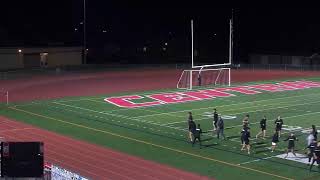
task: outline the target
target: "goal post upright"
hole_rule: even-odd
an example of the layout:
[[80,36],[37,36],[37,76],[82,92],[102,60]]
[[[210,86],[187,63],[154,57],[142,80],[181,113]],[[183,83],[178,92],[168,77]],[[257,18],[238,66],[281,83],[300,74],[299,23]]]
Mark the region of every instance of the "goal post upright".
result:
[[192,69],[194,66],[194,36],[193,29],[194,31],[193,23],[193,19],[191,19],[191,59],[192,63],[191,61],[192,65]]
[[[220,77],[220,73],[224,73],[223,76],[229,76],[224,80],[228,81],[225,85],[231,86],[231,67],[233,59],[233,8],[232,10],[231,17],[228,22],[229,26],[229,47],[228,56],[225,57],[225,63],[211,64],[198,64],[195,62],[194,51],[195,53],[194,46],[194,20],[192,19],[190,20],[191,36],[191,69],[189,70],[184,70],[181,75],[179,80],[178,81],[177,88],[180,89],[185,89],[192,90],[193,88],[193,84],[195,80],[194,78],[193,72],[198,73],[198,77],[199,79],[199,75],[202,80],[202,74],[200,74],[204,71],[207,71],[207,69],[211,71],[219,71],[215,80],[214,84],[217,84],[216,83]],[[187,79],[188,83],[186,88],[179,88],[179,83],[184,79]],[[186,78],[182,77],[187,76]]]

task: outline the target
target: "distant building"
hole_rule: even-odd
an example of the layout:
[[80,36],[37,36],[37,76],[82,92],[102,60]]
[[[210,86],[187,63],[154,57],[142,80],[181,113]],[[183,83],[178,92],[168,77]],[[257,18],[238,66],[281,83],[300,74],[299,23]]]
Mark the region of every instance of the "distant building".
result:
[[27,68],[49,68],[70,65],[78,65],[82,64],[82,47],[43,47],[21,48],[15,48],[9,47],[7,48],[0,48],[0,70],[16,69]]

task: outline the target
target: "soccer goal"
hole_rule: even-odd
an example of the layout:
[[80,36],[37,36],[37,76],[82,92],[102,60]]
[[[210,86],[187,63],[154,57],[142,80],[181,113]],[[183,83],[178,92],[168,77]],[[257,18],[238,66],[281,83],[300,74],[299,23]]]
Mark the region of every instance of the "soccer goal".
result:
[[204,68],[198,69],[184,70],[181,75],[177,84],[177,88],[180,89],[186,89],[190,90],[194,88],[195,87],[218,86],[230,86],[231,79],[231,75],[230,68],[206,68],[202,67]]

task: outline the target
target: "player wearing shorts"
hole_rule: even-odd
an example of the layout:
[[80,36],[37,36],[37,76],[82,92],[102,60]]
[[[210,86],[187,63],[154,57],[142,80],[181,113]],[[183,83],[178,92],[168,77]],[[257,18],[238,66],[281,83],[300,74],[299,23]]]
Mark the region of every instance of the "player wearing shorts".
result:
[[308,165],[312,164],[311,163],[311,159],[313,158],[314,151],[317,146],[317,142],[314,138],[313,141],[313,142],[309,144],[307,148],[308,148]]
[[240,137],[241,141],[241,145],[245,144],[244,143],[244,137],[247,130],[251,128],[248,128],[250,127],[244,126],[240,133],[242,135]]
[[200,128],[200,124],[198,124],[198,126],[193,133],[194,137],[192,144],[193,147],[197,139],[199,142],[200,148],[200,150],[202,146],[201,139],[202,129]]
[[243,136],[243,144],[241,150],[242,152],[245,148],[247,149],[247,153],[250,154],[250,129],[246,129],[248,130],[244,131]]
[[279,135],[279,138],[281,136],[281,132],[283,123],[283,121],[279,115],[278,117],[275,121],[276,128],[274,129],[277,131]]
[[320,141],[319,143],[318,141],[317,146],[314,150],[313,155],[313,160],[310,167],[310,170],[311,172],[314,162],[317,162],[318,166],[319,169],[320,167]]
[[217,129],[218,115],[217,111],[218,110],[214,109],[213,118],[213,130],[216,131]]
[[271,148],[271,152],[274,152],[275,148],[276,148],[277,144],[279,141],[279,136],[277,131],[276,131],[273,136],[272,139],[272,141],[271,146],[272,144]]
[[189,114],[188,119],[188,124],[189,134],[190,142],[193,142],[193,133],[191,133],[195,130],[193,129],[196,129],[196,126],[193,120],[192,113],[191,112],[187,113]]
[[256,140],[259,136],[259,135],[263,134],[263,139],[265,139],[266,133],[266,120],[267,122],[266,116],[263,116],[263,117],[260,122],[260,126],[261,130],[256,136]]
[[317,140],[317,135],[318,133],[315,125],[312,125],[312,133],[314,137],[315,140]]
[[292,132],[289,137],[283,141],[288,141],[288,146],[286,151],[287,155],[286,154],[285,158],[287,157],[289,152],[292,152],[295,157],[296,155],[294,150],[295,146],[295,141],[299,141],[298,140]]

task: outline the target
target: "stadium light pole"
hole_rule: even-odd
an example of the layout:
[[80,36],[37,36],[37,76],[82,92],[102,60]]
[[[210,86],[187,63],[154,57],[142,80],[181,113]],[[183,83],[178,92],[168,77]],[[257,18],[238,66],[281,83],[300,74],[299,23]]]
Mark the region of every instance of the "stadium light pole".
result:
[[83,59],[83,63],[86,64],[87,62],[87,57],[86,42],[86,0],[83,0],[83,23],[84,21],[83,26],[83,57],[84,55]]

